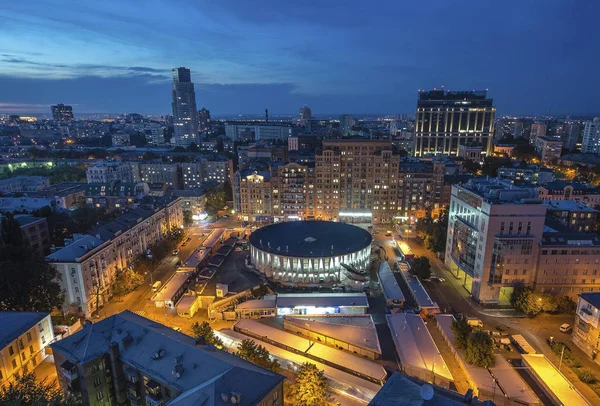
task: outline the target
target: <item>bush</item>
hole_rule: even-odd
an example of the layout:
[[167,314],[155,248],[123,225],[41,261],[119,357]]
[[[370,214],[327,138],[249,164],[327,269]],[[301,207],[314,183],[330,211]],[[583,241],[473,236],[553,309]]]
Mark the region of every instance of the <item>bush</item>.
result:
[[592,384],[597,382],[597,379],[595,375],[591,370],[587,369],[581,369],[576,372],[579,379],[584,383],[588,384]]

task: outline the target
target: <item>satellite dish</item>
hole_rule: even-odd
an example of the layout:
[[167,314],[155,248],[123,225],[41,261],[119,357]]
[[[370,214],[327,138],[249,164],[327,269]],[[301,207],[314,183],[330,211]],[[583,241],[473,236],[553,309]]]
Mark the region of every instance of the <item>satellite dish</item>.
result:
[[420,391],[420,395],[422,399],[428,401],[433,399],[434,395],[434,391],[433,387],[429,384],[425,384],[421,386]]

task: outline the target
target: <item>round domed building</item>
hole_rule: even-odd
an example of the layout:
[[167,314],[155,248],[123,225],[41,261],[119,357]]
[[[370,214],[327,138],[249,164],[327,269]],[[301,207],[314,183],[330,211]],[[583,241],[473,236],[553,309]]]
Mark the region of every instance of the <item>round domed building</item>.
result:
[[258,270],[274,281],[288,285],[303,284],[340,283],[353,284],[368,281],[367,270],[370,263],[372,236],[367,230],[349,224],[327,221],[294,221],[274,224],[255,230],[249,238],[251,261]]

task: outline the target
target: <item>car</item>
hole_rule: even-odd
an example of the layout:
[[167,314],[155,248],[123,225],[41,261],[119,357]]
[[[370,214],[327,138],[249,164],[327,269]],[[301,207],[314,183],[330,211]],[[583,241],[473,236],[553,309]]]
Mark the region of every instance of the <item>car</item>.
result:
[[567,323],[565,323],[561,325],[559,329],[561,332],[566,333],[570,332],[572,329],[571,325]]
[[250,224],[246,221],[245,221],[244,222],[243,221],[241,225],[242,227],[246,227]]
[[179,254],[179,250],[177,249],[173,251],[172,254],[173,255],[175,256]]
[[182,328],[180,327],[174,327],[173,329],[178,332],[182,332]]
[[187,242],[184,242],[181,246],[181,247],[185,247],[187,244]]
[[226,219],[229,218],[229,215],[223,215],[222,217]]

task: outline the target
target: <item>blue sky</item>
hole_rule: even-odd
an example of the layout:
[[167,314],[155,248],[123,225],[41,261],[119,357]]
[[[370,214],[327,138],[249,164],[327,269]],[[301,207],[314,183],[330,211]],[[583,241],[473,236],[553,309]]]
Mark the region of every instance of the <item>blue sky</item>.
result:
[[600,101],[596,94],[600,88],[597,17],[600,11],[599,2],[591,0],[452,1],[397,1],[312,0],[294,1],[108,0],[96,1],[36,0],[6,2],[0,10],[0,113],[49,113],[49,105],[58,102],[73,104],[76,112],[110,112],[169,113],[171,67],[184,66],[192,68],[198,107],[205,106],[215,114],[260,113],[267,107],[271,113],[294,113],[302,104],[309,104],[315,114],[360,113],[414,113],[417,90],[443,86],[449,89],[489,89],[500,114],[599,113]]

